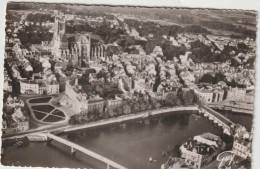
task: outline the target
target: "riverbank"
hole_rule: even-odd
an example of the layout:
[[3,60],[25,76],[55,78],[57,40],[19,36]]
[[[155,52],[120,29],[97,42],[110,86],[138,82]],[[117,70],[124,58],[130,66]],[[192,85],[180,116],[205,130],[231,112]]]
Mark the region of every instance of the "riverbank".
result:
[[91,123],[77,125],[59,126],[51,128],[44,128],[40,130],[32,130],[32,133],[28,132],[20,135],[2,138],[3,140],[8,139],[14,139],[23,137],[27,137],[28,135],[32,135],[34,134],[36,138],[38,136],[36,135],[41,135],[47,132],[55,133],[56,134],[69,132],[82,129],[93,128],[107,125],[116,124],[132,120],[143,119],[152,116],[160,115],[161,114],[174,112],[185,111],[198,111],[198,106],[188,106],[184,107],[174,107],[168,108],[170,107],[141,112],[134,114],[125,115],[108,119],[90,122]]
[[[178,144],[183,143],[194,136],[207,132],[220,136],[222,132],[221,128],[211,121],[195,111],[179,111],[162,114],[156,116],[125,122],[124,123],[93,128],[61,134],[59,136],[72,141],[77,144],[87,148],[112,160],[114,160],[129,168],[156,169],[160,168],[161,164],[165,163],[167,160],[165,156],[162,156],[163,150],[173,147]],[[70,154],[70,149],[66,146],[62,145],[54,141],[50,144],[30,142],[29,146],[17,150],[16,147],[10,147],[5,150],[5,157],[1,164],[6,165],[13,165],[12,163],[18,166],[46,167],[69,168],[105,168],[105,166],[92,159],[82,155],[79,151],[72,157]],[[242,120],[241,114],[232,114],[239,120]],[[155,160],[151,163],[148,161],[151,156]],[[246,123],[252,122],[250,118]],[[20,160],[19,164],[14,163]],[[236,121],[239,125],[241,121]],[[230,120],[235,121],[231,117]],[[59,157],[59,161],[55,160]],[[20,158],[24,156],[27,158]],[[39,160],[43,158],[46,160]]]
[[[198,116],[196,111],[179,111],[181,112],[168,113],[143,119],[139,119],[118,124],[105,126],[70,132],[70,133],[59,134],[59,137],[69,140],[92,151],[117,162],[129,168],[156,169],[160,168],[161,164],[167,160],[165,156],[162,156],[162,152],[168,148],[186,140],[191,137],[206,132],[210,132],[217,135],[221,134],[221,130],[216,128],[215,126],[206,119]],[[70,154],[71,150],[68,146],[63,145],[56,141],[52,141],[51,144],[31,142],[26,148],[16,150],[16,147],[11,147],[5,150],[5,158],[2,165],[12,165],[12,162],[20,161],[19,166],[45,167],[70,168],[106,168],[106,166],[101,163],[78,152],[73,156]],[[151,156],[154,161],[150,164],[149,159]]]
[[29,140],[27,136],[22,136],[24,137],[17,137],[8,139],[2,140],[2,148],[4,149],[8,147],[17,146],[15,147],[19,148],[23,147],[28,146],[30,140]]
[[198,106],[188,106],[184,107],[176,107],[168,108],[170,107],[153,110],[150,110],[133,114],[125,115],[108,119],[101,120],[84,124],[68,126],[63,128],[49,130],[49,132],[57,133],[70,132],[77,130],[80,130],[89,128],[93,128],[101,126],[123,123],[124,122],[134,120],[147,118],[153,116],[160,115],[160,114],[183,111],[198,111]]

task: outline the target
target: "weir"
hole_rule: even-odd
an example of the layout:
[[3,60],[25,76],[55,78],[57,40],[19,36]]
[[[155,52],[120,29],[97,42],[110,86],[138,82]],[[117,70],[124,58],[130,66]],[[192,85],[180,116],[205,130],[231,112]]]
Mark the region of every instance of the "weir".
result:
[[46,135],[47,136],[49,140],[54,140],[65,145],[69,146],[71,149],[71,153],[73,154],[77,151],[79,151],[98,160],[103,162],[107,165],[107,169],[111,169],[109,168],[112,167],[118,169],[125,169],[127,168],[123,166],[98,154],[79,145],[67,140],[52,134],[48,132]]

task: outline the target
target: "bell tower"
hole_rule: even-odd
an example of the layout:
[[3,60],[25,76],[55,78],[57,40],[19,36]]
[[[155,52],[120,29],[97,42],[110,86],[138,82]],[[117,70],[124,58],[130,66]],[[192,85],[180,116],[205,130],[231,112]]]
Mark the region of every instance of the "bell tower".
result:
[[61,56],[60,48],[61,40],[62,35],[65,34],[65,27],[66,23],[65,19],[61,19],[59,16],[55,16],[55,20],[53,29],[53,31],[54,29],[52,42],[53,46],[52,53],[53,54],[55,58],[60,58]]

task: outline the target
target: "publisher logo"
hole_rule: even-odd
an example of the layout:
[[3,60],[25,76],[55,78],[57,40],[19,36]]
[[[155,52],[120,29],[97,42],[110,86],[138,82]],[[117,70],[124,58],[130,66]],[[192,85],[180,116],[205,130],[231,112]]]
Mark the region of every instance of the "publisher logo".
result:
[[217,161],[220,161],[218,168],[218,169],[222,169],[231,168],[231,165],[234,159],[235,155],[233,151],[227,151],[220,153],[217,157]]

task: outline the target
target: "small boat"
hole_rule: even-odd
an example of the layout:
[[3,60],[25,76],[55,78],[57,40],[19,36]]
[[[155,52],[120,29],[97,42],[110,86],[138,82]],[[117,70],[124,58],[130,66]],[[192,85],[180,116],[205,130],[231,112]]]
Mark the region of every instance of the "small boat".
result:
[[153,162],[153,158],[151,157],[149,157],[149,162]]

